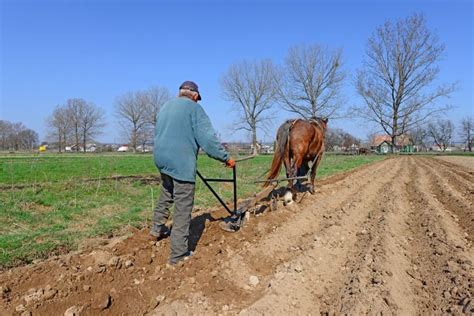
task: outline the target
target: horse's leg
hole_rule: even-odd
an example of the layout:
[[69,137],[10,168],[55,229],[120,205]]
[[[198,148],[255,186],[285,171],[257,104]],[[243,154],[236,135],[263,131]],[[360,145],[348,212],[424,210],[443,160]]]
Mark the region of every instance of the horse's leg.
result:
[[[293,186],[293,182],[292,180],[288,180],[288,185],[286,190],[283,196],[285,203],[288,204],[292,202],[294,197]],[[292,174],[292,165],[290,157],[291,156],[287,153],[286,152],[283,161],[286,171],[286,178],[290,178]]]
[[[289,178],[291,177],[292,171],[292,167],[289,153],[285,153],[284,159],[283,162],[285,167],[286,173],[286,177]],[[292,182],[290,179],[288,182],[288,188],[291,188],[292,186]]]
[[[309,169],[308,162],[309,161],[303,161],[303,162],[298,170],[297,175],[297,177],[304,176],[306,175]],[[297,181],[297,185],[300,191],[301,191],[302,187],[302,179],[298,179]]]
[[[294,160],[294,176],[298,176],[302,167],[304,170],[303,161],[303,155],[299,154],[296,154]],[[297,183],[296,187],[299,192],[301,189],[301,181],[297,179]]]
[[310,192],[311,194],[315,194],[315,187],[314,183],[318,167],[323,155],[322,151],[321,153],[319,153],[317,158],[313,166],[312,167],[310,181]]

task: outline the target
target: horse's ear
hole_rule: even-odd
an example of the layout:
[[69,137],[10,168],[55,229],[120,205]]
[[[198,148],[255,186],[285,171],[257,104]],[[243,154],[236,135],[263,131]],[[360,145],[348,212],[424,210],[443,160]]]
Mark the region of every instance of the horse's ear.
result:
[[328,119],[329,118],[325,117],[321,119],[323,120],[322,121],[327,124],[328,120]]

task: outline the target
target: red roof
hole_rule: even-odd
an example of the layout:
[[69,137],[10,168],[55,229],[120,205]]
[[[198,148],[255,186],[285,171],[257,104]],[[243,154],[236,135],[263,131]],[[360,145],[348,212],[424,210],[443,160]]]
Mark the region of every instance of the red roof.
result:
[[[392,140],[390,136],[385,134],[383,135],[375,135],[372,141],[371,142],[371,146],[378,146],[384,142],[387,141],[390,145],[392,141]],[[410,143],[410,139],[408,135],[404,133],[404,135],[397,136],[396,140],[397,146],[404,146],[409,144]]]

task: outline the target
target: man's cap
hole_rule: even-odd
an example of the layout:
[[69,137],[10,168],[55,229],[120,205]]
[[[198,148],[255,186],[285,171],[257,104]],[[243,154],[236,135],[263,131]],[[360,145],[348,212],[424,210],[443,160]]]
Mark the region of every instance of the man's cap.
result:
[[179,88],[181,91],[181,89],[185,89],[199,93],[198,94],[198,100],[201,100],[201,96],[198,89],[198,85],[195,82],[191,81],[186,81],[182,83]]

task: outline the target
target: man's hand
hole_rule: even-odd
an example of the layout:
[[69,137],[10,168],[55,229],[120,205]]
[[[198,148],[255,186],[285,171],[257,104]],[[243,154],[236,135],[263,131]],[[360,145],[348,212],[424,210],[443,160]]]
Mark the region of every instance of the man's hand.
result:
[[225,167],[230,168],[236,167],[235,166],[235,160],[231,158],[225,163]]

